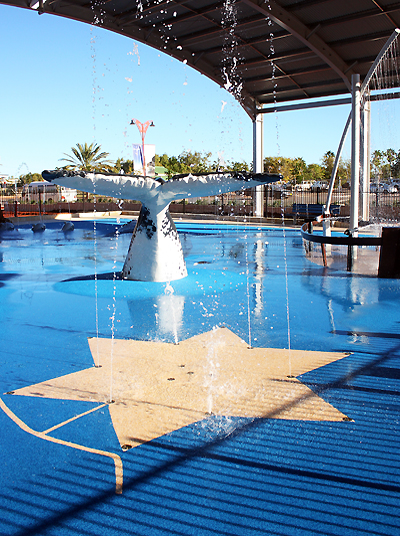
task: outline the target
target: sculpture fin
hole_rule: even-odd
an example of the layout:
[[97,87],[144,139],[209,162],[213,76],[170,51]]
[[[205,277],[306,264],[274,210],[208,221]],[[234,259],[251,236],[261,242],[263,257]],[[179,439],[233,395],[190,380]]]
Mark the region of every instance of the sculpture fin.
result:
[[193,197],[201,197],[220,194],[231,191],[237,191],[280,180],[283,176],[274,174],[224,172],[176,175],[168,181],[149,177],[61,170],[47,171],[42,172],[43,179],[59,185],[99,195],[122,199],[139,200],[142,204],[139,220],[134,230],[122,273],[125,279],[144,281],[172,281],[186,276],[187,272],[179,237],[169,212],[170,201]]

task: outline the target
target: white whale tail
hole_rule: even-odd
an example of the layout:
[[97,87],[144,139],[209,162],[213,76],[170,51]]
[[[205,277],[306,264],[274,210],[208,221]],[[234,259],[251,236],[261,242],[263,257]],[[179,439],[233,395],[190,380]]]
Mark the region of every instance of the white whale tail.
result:
[[216,173],[178,175],[167,181],[141,176],[131,176],[103,173],[88,173],[80,171],[61,170],[43,171],[42,175],[45,180],[56,184],[86,192],[123,199],[139,200],[142,204],[141,211],[133,234],[122,272],[123,279],[164,282],[180,279],[186,276],[187,272],[180,240],[169,211],[169,206],[172,201],[191,197],[201,197],[246,189],[280,180],[282,176],[277,174],[224,172]]

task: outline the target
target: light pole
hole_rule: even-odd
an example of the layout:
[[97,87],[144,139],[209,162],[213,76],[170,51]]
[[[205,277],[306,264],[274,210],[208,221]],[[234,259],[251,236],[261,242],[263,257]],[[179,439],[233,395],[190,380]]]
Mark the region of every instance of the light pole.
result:
[[145,177],[146,173],[146,166],[144,148],[144,142],[146,133],[149,126],[154,127],[155,126],[153,122],[154,121],[147,121],[144,123],[142,123],[136,119],[132,119],[130,125],[136,124],[137,127],[141,135],[142,141],[142,152],[143,170],[143,174]]

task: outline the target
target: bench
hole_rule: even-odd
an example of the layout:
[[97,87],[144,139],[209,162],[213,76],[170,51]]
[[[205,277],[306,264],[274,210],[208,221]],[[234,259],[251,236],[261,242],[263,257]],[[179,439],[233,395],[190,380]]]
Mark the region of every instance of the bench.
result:
[[[294,218],[298,218],[305,219],[311,221],[324,213],[324,204],[298,203],[294,203],[292,206],[292,214]],[[330,205],[330,214],[336,216],[340,215],[340,205]]]

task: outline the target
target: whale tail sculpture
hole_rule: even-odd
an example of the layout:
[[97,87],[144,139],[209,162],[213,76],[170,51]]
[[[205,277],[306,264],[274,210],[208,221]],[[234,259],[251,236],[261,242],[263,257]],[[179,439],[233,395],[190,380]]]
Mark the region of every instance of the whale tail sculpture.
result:
[[281,180],[282,176],[277,174],[224,172],[201,174],[189,174],[177,175],[167,181],[159,178],[101,173],[92,173],[81,171],[69,171],[61,169],[52,171],[47,170],[42,172],[43,179],[58,185],[90,193],[122,199],[139,200],[142,204],[140,214],[134,230],[122,272],[122,278],[131,280],[161,282],[180,279],[186,276],[187,272],[181,244],[176,228],[169,212],[169,206],[172,201],[192,197],[201,197],[241,190]]

